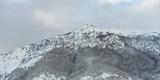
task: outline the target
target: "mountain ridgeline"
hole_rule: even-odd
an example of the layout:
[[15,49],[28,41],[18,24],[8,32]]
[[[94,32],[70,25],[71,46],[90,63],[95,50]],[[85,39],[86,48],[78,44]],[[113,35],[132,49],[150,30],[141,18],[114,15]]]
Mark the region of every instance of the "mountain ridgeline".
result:
[[91,25],[86,25],[78,29],[69,33],[57,36],[34,43],[29,45],[23,46],[13,51],[4,54],[0,54],[0,80],[160,80],[160,34],[157,32],[141,34],[126,34],[110,32],[106,30],[99,29]]

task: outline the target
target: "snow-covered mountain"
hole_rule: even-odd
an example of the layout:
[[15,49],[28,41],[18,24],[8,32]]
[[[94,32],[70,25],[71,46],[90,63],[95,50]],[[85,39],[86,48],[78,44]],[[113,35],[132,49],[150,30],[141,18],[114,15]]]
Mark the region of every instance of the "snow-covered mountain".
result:
[[42,40],[42,41],[21,47],[13,51],[4,54],[0,54],[0,80],[159,80],[160,78],[160,35],[158,32],[139,34],[125,34],[121,33],[109,32],[107,30],[99,29],[92,25],[85,25],[80,28],[71,32],[51,38]]

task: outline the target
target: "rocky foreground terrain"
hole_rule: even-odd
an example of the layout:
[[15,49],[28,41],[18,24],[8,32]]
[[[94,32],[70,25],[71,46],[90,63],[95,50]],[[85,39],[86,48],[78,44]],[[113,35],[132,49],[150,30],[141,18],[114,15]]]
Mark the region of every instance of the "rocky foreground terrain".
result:
[[0,54],[0,80],[160,80],[160,34],[157,32],[141,34],[126,34],[110,32],[106,30],[99,29],[91,25],[86,25],[78,29],[63,35],[56,36],[52,38],[46,39],[29,45],[23,46],[13,51],[4,54]]

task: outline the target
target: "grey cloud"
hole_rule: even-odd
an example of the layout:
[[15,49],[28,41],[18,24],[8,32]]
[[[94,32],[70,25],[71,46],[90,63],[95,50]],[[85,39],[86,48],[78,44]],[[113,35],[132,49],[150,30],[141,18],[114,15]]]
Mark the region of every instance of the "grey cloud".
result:
[[[28,44],[42,39],[65,33],[74,29],[79,26],[87,23],[96,25],[108,29],[123,29],[140,30],[144,29],[148,30],[153,29],[159,29],[160,23],[159,24],[160,18],[160,8],[157,4],[157,7],[153,7],[149,9],[141,10],[138,9],[137,5],[127,6],[117,5],[105,3],[106,4],[101,5],[98,0],[21,0],[0,0],[0,35],[1,39],[0,42],[5,44],[6,43],[12,44],[15,43],[13,46],[17,45]],[[34,17],[38,14],[34,14],[35,11],[39,11],[43,13],[42,14],[40,18],[36,18]],[[48,25],[44,25],[43,21],[49,21]],[[12,2],[15,1],[17,2]]]

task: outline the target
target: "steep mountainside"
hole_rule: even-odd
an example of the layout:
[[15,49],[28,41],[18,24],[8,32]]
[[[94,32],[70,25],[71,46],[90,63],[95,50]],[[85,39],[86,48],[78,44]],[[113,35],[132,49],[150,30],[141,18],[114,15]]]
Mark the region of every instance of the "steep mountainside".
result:
[[51,38],[42,40],[42,41],[25,46],[21,46],[21,47],[13,51],[11,51],[5,54],[0,54],[0,80],[160,80],[160,33],[131,34],[127,34],[109,32],[105,30],[99,29],[91,25],[86,25],[81,27],[81,28],[63,35],[61,35]]

